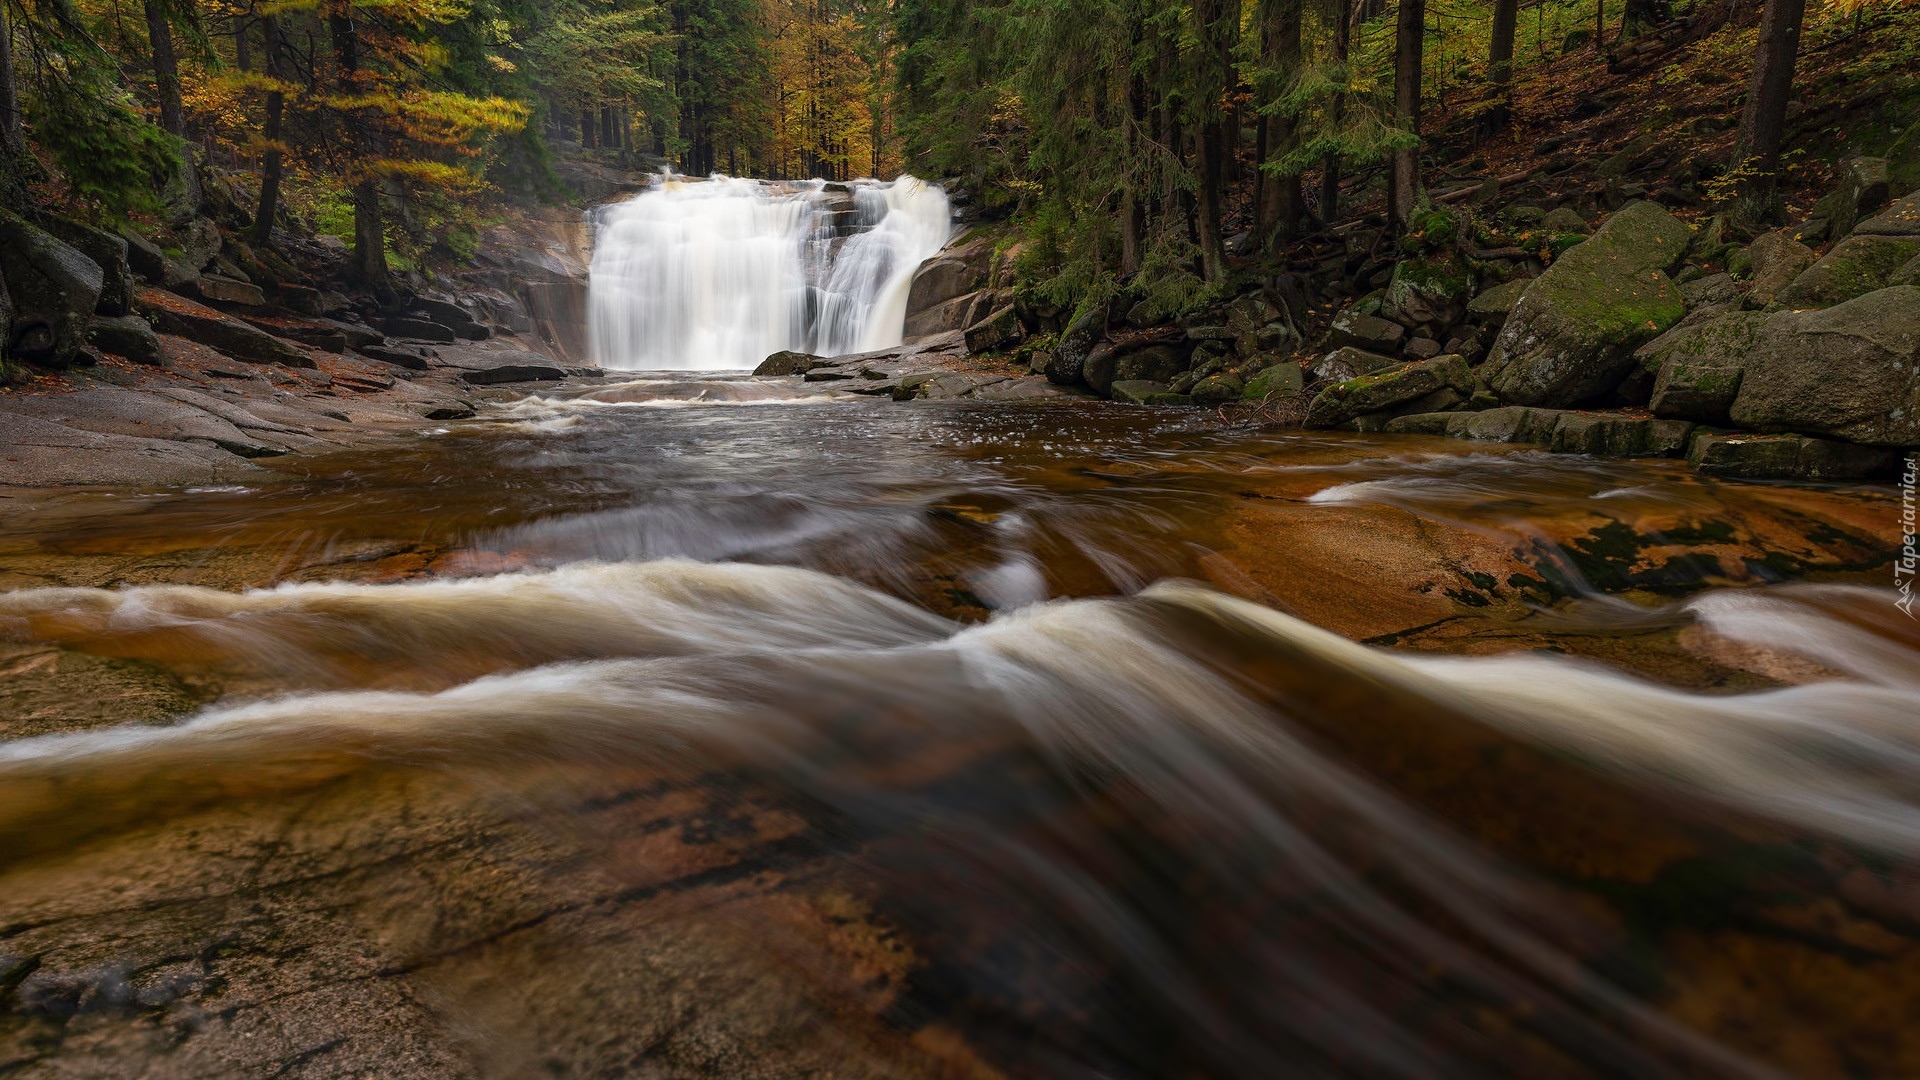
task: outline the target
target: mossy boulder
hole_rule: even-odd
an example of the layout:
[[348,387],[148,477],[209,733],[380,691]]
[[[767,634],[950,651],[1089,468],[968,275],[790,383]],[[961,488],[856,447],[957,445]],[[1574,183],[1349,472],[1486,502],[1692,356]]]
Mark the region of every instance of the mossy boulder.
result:
[[1270,397],[1295,395],[1304,391],[1304,378],[1302,370],[1298,364],[1288,361],[1283,361],[1261,371],[1246,383],[1242,396],[1247,401],[1264,401]]
[[1882,212],[1859,224],[1854,231],[1858,235],[1920,237],[1920,191],[1914,191],[1889,206]]
[[80,252],[101,268],[103,275],[101,292],[96,303],[96,313],[105,316],[126,316],[132,309],[132,273],[128,257],[129,245],[123,237],[65,219],[51,218],[44,223],[47,231]]
[[1885,206],[1890,196],[1889,162],[1885,158],[1869,157],[1853,157],[1840,163],[1835,187],[1814,206],[1810,217],[1827,219],[1833,236],[1843,237],[1853,230],[1856,223]]
[[1223,373],[1209,376],[1198,381],[1190,392],[1193,402],[1198,405],[1215,406],[1241,399],[1246,386],[1241,378],[1231,373]]
[[1735,311],[1698,323],[1689,320],[1639,348],[1635,359],[1655,377],[1649,405],[1657,416],[1723,425],[1729,421],[1728,413],[1737,392],[1747,358],[1760,346],[1770,316],[1759,312]]
[[1466,313],[1471,320],[1496,332],[1504,325],[1513,307],[1531,284],[1531,279],[1522,278],[1496,285],[1472,297],[1466,306]]
[[1428,337],[1437,337],[1464,317],[1470,300],[1475,296],[1477,282],[1474,273],[1457,256],[1448,254],[1437,257],[1402,259],[1394,265],[1391,278],[1382,300],[1382,315],[1405,326],[1414,327]]
[[1486,381],[1506,400],[1525,405],[1565,407],[1607,396],[1632,369],[1634,350],[1678,322],[1685,315],[1684,299],[1666,272],[1684,257],[1692,231],[1656,203],[1634,202],[1611,217],[1592,238],[1567,252],[1524,290],[1493,346],[1485,369]]
[[1699,432],[1693,437],[1688,450],[1688,461],[1697,471],[1710,475],[1742,479],[1862,480],[1890,477],[1899,470],[1899,451],[1789,434],[1770,434]]
[[1920,286],[1898,286],[1876,291],[1824,310],[1776,313],[1768,319],[1758,344],[1746,359],[1738,393],[1728,414],[1735,424],[1764,432],[1791,432],[1832,437],[1863,444],[1896,447],[1920,446]]
[[[1337,427],[1364,415],[1384,412],[1446,389],[1463,396],[1474,392],[1474,376],[1463,358],[1456,355],[1446,355],[1370,375],[1366,375],[1329,387],[1314,398],[1305,421],[1307,427],[1320,428]],[[1415,411],[1437,411],[1423,408]]]
[[1911,238],[1879,235],[1856,235],[1842,241],[1793,280],[1775,299],[1781,307],[1800,310],[1830,307],[1884,287],[1893,274],[1920,252],[1920,235]]
[[1747,297],[1755,304],[1764,305],[1771,302],[1818,258],[1813,250],[1792,237],[1784,230],[1761,234],[1745,251],[1752,283]]

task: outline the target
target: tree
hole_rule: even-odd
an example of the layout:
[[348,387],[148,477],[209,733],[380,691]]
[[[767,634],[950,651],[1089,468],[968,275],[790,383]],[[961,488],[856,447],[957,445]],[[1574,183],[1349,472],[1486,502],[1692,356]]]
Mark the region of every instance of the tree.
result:
[[1517,22],[1518,0],[1494,0],[1488,59],[1488,80],[1494,99],[1482,122],[1482,130],[1491,134],[1505,128],[1510,119],[1510,96],[1512,71],[1512,61]]
[[1777,177],[1804,9],[1804,0],[1765,0],[1754,63],[1730,164],[1738,185],[1733,215],[1740,221],[1756,222],[1778,214]]
[[1213,283],[1224,281],[1228,271],[1222,228],[1222,204],[1225,194],[1225,163],[1228,152],[1224,100],[1232,88],[1233,71],[1231,56],[1238,36],[1240,9],[1236,0],[1194,0],[1192,7],[1197,41],[1194,58],[1192,105],[1195,146],[1197,219],[1194,223],[1206,281]]
[[12,29],[5,2],[0,2],[0,207],[17,212],[28,205],[27,183],[29,156],[22,129],[20,103],[13,61]]
[[253,242],[263,245],[268,243],[278,209],[283,163],[283,124],[286,98],[281,58],[284,50],[277,17],[269,15],[261,19],[266,77],[271,81],[266,97],[266,112],[263,134],[264,145],[260,187],[253,230]]
[[1295,143],[1296,109],[1281,96],[1288,83],[1294,78],[1301,63],[1302,6],[1300,0],[1262,0],[1260,20],[1263,30],[1261,78],[1255,81],[1260,91],[1260,128],[1257,139],[1258,156],[1263,168],[1256,196],[1256,227],[1262,234],[1277,242],[1297,235],[1303,211],[1300,171],[1270,157],[1289,154]]
[[1425,12],[1425,0],[1400,0],[1395,39],[1394,92],[1394,123],[1404,135],[1392,153],[1389,196],[1389,219],[1396,228],[1406,229],[1411,219],[1419,188],[1419,132]]

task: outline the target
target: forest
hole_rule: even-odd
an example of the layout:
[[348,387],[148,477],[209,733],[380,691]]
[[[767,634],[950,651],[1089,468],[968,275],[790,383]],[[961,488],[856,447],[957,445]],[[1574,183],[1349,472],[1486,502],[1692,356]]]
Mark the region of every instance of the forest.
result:
[[[392,271],[470,256],[476,228],[508,206],[569,199],[552,166],[560,152],[697,175],[843,179],[904,173],[945,181],[981,215],[1010,216],[1038,245],[1038,286],[1070,308],[1143,271],[1178,308],[1228,276],[1228,242],[1270,254],[1342,213],[1342,199],[1375,202],[1396,230],[1407,230],[1429,184],[1521,121],[1584,115],[1579,101],[1550,100],[1571,56],[1641,84],[1663,102],[1643,122],[1681,124],[1690,99],[1720,97],[1728,131],[1680,183],[1685,201],[1742,222],[1779,220],[1781,185],[1821,183],[1839,147],[1881,152],[1914,99],[1915,5],[1897,2],[1783,0],[1492,1],[1194,0],[288,0],[7,0],[0,46],[0,204],[105,223],[178,223],[211,206],[269,256],[273,229],[336,236],[353,246],[353,273],[378,291]],[[1788,146],[1797,53],[1826,53],[1828,82],[1878,99],[1858,125],[1850,112],[1811,136],[1824,146]]]

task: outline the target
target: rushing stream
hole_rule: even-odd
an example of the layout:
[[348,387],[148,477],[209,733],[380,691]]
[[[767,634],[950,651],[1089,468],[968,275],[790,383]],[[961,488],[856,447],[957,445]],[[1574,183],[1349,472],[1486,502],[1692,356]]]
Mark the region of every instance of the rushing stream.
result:
[[1886,489],[1719,484],[1663,462],[1611,462],[1405,437],[1223,430],[1208,414],[1080,402],[891,404],[736,377],[654,376],[526,402],[403,448],[309,460],[301,473],[242,489],[16,498],[0,529],[0,858],[0,1072],[23,1076],[787,1076],[1066,1077],[1914,1075],[1920,998],[1920,633],[1884,588],[1898,505]]

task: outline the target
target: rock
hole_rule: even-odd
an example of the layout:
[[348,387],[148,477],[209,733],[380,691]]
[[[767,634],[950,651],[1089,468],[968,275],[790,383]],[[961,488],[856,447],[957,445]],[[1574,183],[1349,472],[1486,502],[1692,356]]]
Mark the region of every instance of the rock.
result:
[[350,345],[350,338],[338,328],[339,324],[324,320],[308,320],[259,314],[241,314],[240,318],[266,332],[314,348],[333,353],[344,353]]
[[1593,231],[1590,225],[1578,212],[1566,207],[1558,207],[1547,212],[1540,223],[1541,231],[1554,235],[1567,235],[1571,234],[1588,235]]
[[205,301],[229,303],[248,306],[264,306],[266,301],[261,289],[254,284],[218,275],[207,274],[200,277],[198,289],[200,298]]
[[451,327],[465,323],[471,323],[475,321],[471,312],[465,307],[455,302],[427,297],[415,297],[408,306],[408,315]]
[[126,316],[132,309],[132,273],[129,262],[129,244],[123,237],[61,218],[50,218],[44,223],[47,231],[80,252],[101,268],[103,276],[101,292],[94,313],[106,316]]
[[[1044,376],[1046,370],[1053,360],[1052,352],[1045,350],[1035,350],[1029,357],[1028,370],[1033,374]],[[1103,361],[1109,359],[1112,354],[1111,347],[1097,347],[1094,353],[1090,355],[1086,367],[1090,372],[1097,360]]]
[[1792,434],[1767,434],[1702,432],[1694,437],[1688,451],[1688,462],[1701,473],[1738,479],[1795,479],[1840,480],[1875,479],[1893,476],[1899,469],[1902,456],[1899,450],[1855,445]]
[[[1464,394],[1472,393],[1474,386],[1473,375],[1463,359],[1457,356],[1441,356],[1432,359],[1406,364],[1396,369],[1359,377],[1333,386],[1316,396],[1309,409],[1305,426],[1313,428],[1336,427],[1364,414],[1380,412],[1425,396],[1445,387]],[[1439,411],[1432,408],[1407,411]]]
[[[1045,372],[1048,379],[1057,385],[1071,385],[1083,382],[1086,362],[1104,332],[1106,317],[1104,308],[1080,314],[1061,333]],[[970,337],[968,350],[973,351]]]
[[1117,349],[1107,355],[1097,351],[1090,358],[1084,373],[1087,385],[1101,394],[1110,394],[1115,382],[1170,382],[1178,377],[1187,365],[1176,348],[1167,344],[1149,344],[1145,347],[1122,351]]
[[1424,337],[1416,337],[1409,341],[1404,348],[1404,356],[1411,360],[1423,360],[1439,355],[1441,351],[1440,343],[1430,338]]
[[1568,406],[1602,398],[1620,384],[1633,365],[1633,350],[1682,319],[1685,305],[1665,271],[1683,256],[1691,234],[1687,226],[1653,203],[1633,203],[1611,217],[1592,238],[1567,251],[1524,291],[1495,342],[1487,362],[1486,381],[1502,398],[1525,405]]
[[1194,405],[1215,406],[1242,399],[1245,388],[1243,380],[1229,372],[1209,376],[1198,381],[1190,393]]
[[195,217],[177,232],[178,246],[182,254],[171,262],[168,284],[173,284],[172,278],[177,276],[190,279],[201,274],[222,248],[224,241],[216,222],[204,217]]
[[1760,345],[1747,358],[1738,394],[1729,414],[1734,423],[1760,431],[1823,435],[1875,446],[1920,446],[1920,286],[1898,286],[1876,291],[1820,311],[1776,313],[1765,324]]
[[158,331],[196,340],[236,360],[260,364],[276,364],[294,368],[313,369],[316,363],[304,350],[243,321],[185,299],[147,289],[136,291],[136,302],[150,314]]
[[1685,360],[1671,360],[1661,367],[1651,395],[1650,408],[1657,416],[1713,424],[1730,423],[1729,412],[1737,394],[1743,371],[1739,366],[1706,364]]
[[157,335],[145,319],[131,315],[116,316],[95,316],[90,322],[87,335],[88,341],[98,349],[143,364],[158,366],[162,364],[161,346]]
[[284,446],[268,443],[241,431],[228,421],[172,398],[140,391],[116,389],[90,389],[66,394],[25,396],[8,403],[11,411],[99,434],[195,443],[212,446],[244,458],[279,456],[287,452]]
[[159,285],[165,284],[170,263],[161,248],[129,226],[121,226],[118,235],[127,243],[127,256],[131,270],[146,279],[150,284]]
[[1464,318],[1468,304],[1475,294],[1476,281],[1473,272],[1453,256],[1436,259],[1404,259],[1394,264],[1392,276],[1382,299],[1382,315],[1420,332],[1424,337],[1435,338]]
[[321,327],[339,334],[349,347],[358,348],[368,345],[378,345],[386,340],[384,334],[363,324],[324,318],[306,319],[307,324]]
[[1356,311],[1352,306],[1336,315],[1329,332],[1328,341],[1334,348],[1351,347],[1377,353],[1397,354],[1406,335],[1405,327],[1384,318]]
[[301,314],[317,317],[327,313],[321,291],[309,286],[282,281],[275,285],[275,301],[286,309]]
[[397,338],[420,340],[445,344],[455,343],[458,337],[451,328],[439,323],[404,316],[387,318],[382,324],[388,335]]
[[1303,392],[1305,384],[1303,373],[1299,365],[1290,361],[1283,361],[1263,370],[1247,381],[1242,396],[1244,400],[1262,401],[1274,396],[1292,396]]
[[1569,412],[1560,413],[1547,440],[1548,449],[1562,453],[1578,453],[1604,457],[1676,457],[1685,453],[1695,424],[1682,420]]
[[788,350],[784,350],[768,355],[754,370],[752,375],[764,377],[779,377],[804,374],[814,368],[825,366],[830,362],[824,358],[811,354]]
[[1466,312],[1468,318],[1490,330],[1497,332],[1504,324],[1513,306],[1531,283],[1531,279],[1522,278],[1492,287],[1477,294],[1467,303]]
[[1912,237],[1920,237],[1920,191],[1914,191],[1887,207],[1884,211],[1872,218],[1859,224],[1854,231],[1856,236],[1866,235]]
[[1829,307],[1885,287],[1889,278],[1909,260],[1920,255],[1920,234],[1910,238],[1869,234],[1852,236],[1840,242],[1777,294],[1775,300],[1781,307],[1801,310]]
[[1171,397],[1185,398],[1185,395],[1173,395],[1165,384],[1143,380],[1117,380],[1111,385],[1110,394],[1113,400],[1137,404],[1189,404],[1191,399],[1175,402],[1165,400]]
[[496,366],[463,372],[458,378],[469,385],[497,385],[511,383],[537,381],[556,381],[566,378],[567,370],[549,362],[502,363]]
[[1731,275],[1724,272],[1701,277],[1681,285],[1682,298],[1690,313],[1699,307],[1739,302],[1741,294]]
[[15,359],[49,367],[64,367],[74,362],[85,341],[86,327],[99,302],[104,276],[101,267],[76,249],[17,217],[0,217],[0,272],[14,311],[7,349]]
[[1860,219],[1871,215],[1885,206],[1890,196],[1889,162],[1885,158],[1855,157],[1840,162],[1835,188],[1816,204],[1812,212],[1813,217],[1827,219],[1832,236],[1845,237]]
[[967,351],[975,354],[1004,348],[1019,342],[1024,335],[1024,329],[1013,306],[1009,304],[986,316],[965,330],[965,340]]
[[1893,273],[1888,279],[1888,286],[1909,285],[1920,285],[1920,255],[1911,260]]
[[1362,375],[1371,374],[1396,365],[1399,361],[1391,357],[1348,346],[1337,349],[1312,362],[1309,371],[1315,383],[1348,381]]
[[984,268],[978,260],[943,255],[927,261],[916,271],[910,287],[907,305],[908,318],[983,288],[985,284]]
[[389,346],[375,343],[354,346],[360,353],[372,359],[393,364],[411,370],[424,372],[430,369],[429,358],[419,350],[398,346]]
[[1759,346],[1763,330],[1770,317],[1765,313],[1730,309],[1713,317],[1696,320],[1692,317],[1637,349],[1634,357],[1645,370],[1657,374],[1671,361],[1683,361],[1708,366],[1738,368],[1750,352]]
[[992,298],[992,293],[983,290],[962,295],[927,309],[914,312],[907,317],[903,330],[904,338],[918,338],[962,329],[983,317]]
[[1801,273],[1815,262],[1817,257],[1811,248],[1793,239],[1784,231],[1775,231],[1758,236],[1745,251],[1751,264],[1752,284],[1748,296],[1752,303],[1763,306],[1769,303]]

